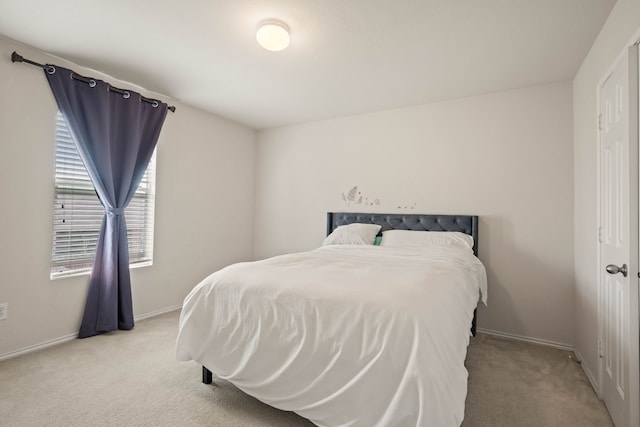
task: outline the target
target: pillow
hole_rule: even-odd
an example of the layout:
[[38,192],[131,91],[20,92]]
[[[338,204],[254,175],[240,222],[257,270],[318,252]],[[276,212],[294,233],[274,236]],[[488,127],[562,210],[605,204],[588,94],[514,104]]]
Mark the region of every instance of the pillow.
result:
[[341,244],[358,244],[373,245],[376,237],[381,228],[381,225],[371,224],[354,223],[346,225],[339,226],[328,236],[323,241],[322,245]]
[[381,246],[394,247],[419,247],[440,246],[461,247],[472,251],[474,242],[472,236],[459,232],[435,231],[390,230],[383,232]]

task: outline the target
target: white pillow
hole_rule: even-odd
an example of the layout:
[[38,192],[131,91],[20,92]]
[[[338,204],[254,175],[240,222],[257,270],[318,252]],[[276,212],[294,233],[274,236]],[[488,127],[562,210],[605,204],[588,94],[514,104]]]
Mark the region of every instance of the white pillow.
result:
[[437,231],[423,231],[401,230],[388,230],[383,232],[381,246],[392,247],[417,247],[442,246],[461,247],[472,251],[474,242],[472,236],[459,232]]
[[381,225],[371,224],[354,223],[346,225],[339,226],[328,236],[323,241],[322,245],[341,244],[358,244],[373,245],[376,237],[381,228]]

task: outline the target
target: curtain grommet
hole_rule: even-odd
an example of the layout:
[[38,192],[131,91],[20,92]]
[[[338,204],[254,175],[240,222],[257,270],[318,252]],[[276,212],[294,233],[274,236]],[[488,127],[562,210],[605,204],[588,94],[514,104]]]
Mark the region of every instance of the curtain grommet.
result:
[[50,74],[54,74],[56,72],[56,68],[54,66],[50,65],[49,64],[46,68],[47,73]]
[[126,99],[130,98],[130,93],[127,91],[126,90],[123,94],[123,98]]
[[155,100],[154,100],[151,105],[153,106],[151,107],[157,108],[159,106],[159,102]]

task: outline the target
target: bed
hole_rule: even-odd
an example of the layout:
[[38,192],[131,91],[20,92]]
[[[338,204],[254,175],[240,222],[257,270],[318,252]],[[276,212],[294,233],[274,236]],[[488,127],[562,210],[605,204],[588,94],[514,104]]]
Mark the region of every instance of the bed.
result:
[[[203,382],[211,382],[211,373],[230,382],[246,393],[276,408],[295,412],[319,426],[457,426],[463,421],[468,375],[464,363],[472,329],[475,333],[475,310],[479,301],[487,302],[486,272],[478,257],[478,216],[350,213],[327,213],[327,243],[314,250],[228,266],[212,274],[195,287],[185,299],[180,319],[176,350],[177,360],[194,360],[203,366]],[[382,238],[382,245],[357,244],[339,237],[346,229],[366,228],[368,240],[374,226]],[[403,247],[404,242],[416,242],[416,236],[435,238],[436,244]],[[418,233],[414,231],[435,231],[448,233]]]

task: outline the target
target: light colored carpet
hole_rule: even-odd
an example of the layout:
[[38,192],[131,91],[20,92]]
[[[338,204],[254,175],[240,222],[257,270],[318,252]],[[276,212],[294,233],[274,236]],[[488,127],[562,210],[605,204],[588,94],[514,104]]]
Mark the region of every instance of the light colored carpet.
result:
[[[82,340],[77,340],[38,352],[0,362],[0,426],[298,426],[313,425],[295,414],[274,409],[244,394],[226,382],[214,379],[213,387],[200,383],[201,368],[195,362],[176,362],[174,354],[174,345],[177,331],[178,311],[138,322],[133,332],[117,332]],[[569,352],[480,334],[472,339],[467,362],[470,375],[464,426],[612,426],[604,405],[596,397],[579,365],[568,358]]]
[[554,348],[482,334],[478,334],[472,341],[468,349],[466,366],[469,372],[468,389],[463,427],[482,426],[510,426],[527,427],[552,426],[608,427],[613,425],[605,406],[597,397],[580,365],[569,357],[572,353]]

